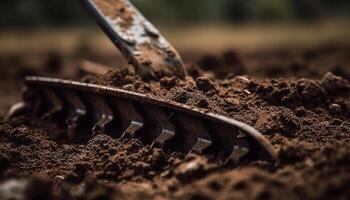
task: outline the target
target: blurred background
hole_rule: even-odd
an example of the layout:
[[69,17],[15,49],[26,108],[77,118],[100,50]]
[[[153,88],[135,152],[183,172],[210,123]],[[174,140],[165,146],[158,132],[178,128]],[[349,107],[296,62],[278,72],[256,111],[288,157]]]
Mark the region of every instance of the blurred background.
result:
[[[164,34],[177,48],[201,50],[205,49],[214,51],[230,47],[241,49],[255,49],[261,47],[267,48],[294,45],[314,45],[321,41],[348,40],[350,32],[349,24],[350,18],[350,0],[190,0],[131,0]],[[32,47],[34,45],[27,40],[35,41],[36,37],[44,39],[50,35],[53,39],[52,44],[59,48],[63,46],[69,46],[73,45],[72,39],[89,37],[88,41],[98,41],[92,45],[107,48],[111,47],[104,38],[100,38],[101,34],[93,21],[80,6],[78,0],[0,0],[0,28],[3,38],[1,47],[11,50],[16,40],[20,45]],[[67,33],[63,42],[59,37],[63,30]],[[12,30],[21,30],[20,37]],[[34,32],[41,32],[38,37]],[[34,42],[36,46],[38,42]]]
[[[131,0],[151,21],[163,24],[172,24],[176,23],[185,24],[216,22],[225,23],[249,23],[272,22],[312,22],[331,18],[344,19],[349,19],[350,15],[350,1],[346,0],[190,0]],[[91,25],[91,21],[86,15],[79,5],[78,0],[2,0],[0,3],[1,9],[0,18],[0,26],[3,28],[31,28],[41,26],[82,26]]]

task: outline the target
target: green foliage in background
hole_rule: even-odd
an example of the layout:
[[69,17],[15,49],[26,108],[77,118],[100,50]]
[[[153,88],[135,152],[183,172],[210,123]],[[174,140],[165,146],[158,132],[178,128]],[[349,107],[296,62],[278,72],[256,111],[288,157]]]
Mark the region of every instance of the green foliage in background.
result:
[[0,26],[13,27],[18,27],[16,26],[24,27],[28,26],[29,27],[46,25],[50,25],[55,26],[69,24],[86,24],[88,18],[86,12],[82,9],[77,0],[0,0]]
[[293,6],[290,0],[235,0],[231,1],[224,1],[222,10],[224,11],[225,16],[227,20],[239,22],[243,21],[265,21],[288,20],[292,20],[294,17]]
[[222,3],[227,0],[132,0],[139,9],[149,18],[155,20],[159,20],[171,22],[190,22],[218,20],[222,17]]
[[145,15],[153,20],[173,22],[203,22],[219,20],[229,22],[254,22],[277,21],[303,21],[318,20],[324,18],[330,17],[334,18],[339,17],[350,17],[350,0],[132,0],[143,12]]
[[[211,21],[230,22],[234,23],[284,21],[305,21],[318,20],[329,17],[333,18],[337,17],[350,18],[350,0],[131,0],[144,14],[153,21],[161,23],[205,23]],[[63,25],[85,25],[93,23],[86,13],[79,4],[78,0],[0,0],[0,27],[17,27],[50,25],[54,26]]]

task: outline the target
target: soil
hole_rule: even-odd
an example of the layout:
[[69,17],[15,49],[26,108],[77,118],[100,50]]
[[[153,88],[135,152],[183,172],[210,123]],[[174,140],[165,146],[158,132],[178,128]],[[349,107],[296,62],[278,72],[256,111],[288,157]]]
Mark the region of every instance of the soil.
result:
[[132,9],[128,6],[125,1],[107,1],[109,2],[99,0],[95,0],[93,1],[103,13],[104,15],[108,16],[112,19],[118,19],[118,24],[121,28],[128,29],[133,25],[133,21],[134,13]]
[[[333,47],[326,46],[315,49],[266,51],[240,55],[232,49],[220,55],[207,55],[187,66],[190,75],[183,79],[168,77],[145,82],[130,69],[118,68],[102,76],[84,75],[83,81],[111,86],[139,92],[209,110],[244,122],[253,126],[267,137],[279,155],[275,162],[243,162],[233,167],[224,166],[216,162],[214,158],[192,154],[186,156],[179,153],[166,154],[160,149],[142,145],[137,139],[122,140],[102,134],[93,137],[85,143],[75,144],[64,142],[57,137],[59,133],[53,125],[34,122],[24,117],[15,118],[9,121],[0,123],[0,199],[173,199],[336,199],[350,199],[350,120],[349,47]],[[35,68],[30,67],[30,62],[20,55],[15,62],[11,56],[4,57],[1,69],[1,97],[0,101],[1,109],[0,117],[4,119],[4,111],[16,100],[20,99],[20,81],[24,75],[34,74],[77,79],[83,75],[79,72],[67,73],[71,57],[67,58],[57,53],[54,59],[48,55],[43,55]],[[15,63],[11,69],[3,67],[9,63]]]

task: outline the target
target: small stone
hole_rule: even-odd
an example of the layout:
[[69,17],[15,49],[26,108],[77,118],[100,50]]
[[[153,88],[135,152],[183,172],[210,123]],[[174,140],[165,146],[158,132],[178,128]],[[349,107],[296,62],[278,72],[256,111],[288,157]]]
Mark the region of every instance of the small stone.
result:
[[243,76],[238,76],[234,78],[239,82],[244,84],[248,84],[251,83],[251,79],[250,81],[247,77]]
[[250,90],[245,89],[244,88],[244,92],[249,95],[252,93],[249,91]]
[[336,118],[332,119],[332,120],[330,124],[332,125],[336,125],[339,126],[344,123],[343,122],[343,121],[337,118]]
[[157,174],[153,171],[149,171],[147,174],[148,177],[153,177]]
[[329,105],[329,109],[332,114],[336,114],[341,113],[342,109],[340,105],[335,103]]
[[177,82],[177,78],[175,77],[165,77],[161,79],[160,82],[161,87],[166,89],[170,89],[174,87],[175,85],[176,87]]
[[135,87],[131,84],[126,84],[128,85],[125,85],[122,87],[124,90],[135,91]]
[[204,98],[202,98],[202,100],[201,98],[197,104],[198,107],[207,108],[209,105],[208,101]]
[[297,108],[296,108],[295,112],[296,116],[300,117],[305,116],[306,112],[306,111],[304,107],[299,107]]
[[58,175],[53,178],[57,181],[62,181],[66,178],[64,176]]
[[177,92],[174,98],[175,101],[181,103],[185,103],[190,97],[190,93],[182,89],[181,90]]
[[198,89],[205,92],[213,90],[216,91],[216,89],[215,85],[213,81],[205,77],[198,77],[196,80],[196,85]]
[[139,86],[143,86],[142,85],[141,81],[135,81],[133,84],[134,88],[137,89],[141,87]]

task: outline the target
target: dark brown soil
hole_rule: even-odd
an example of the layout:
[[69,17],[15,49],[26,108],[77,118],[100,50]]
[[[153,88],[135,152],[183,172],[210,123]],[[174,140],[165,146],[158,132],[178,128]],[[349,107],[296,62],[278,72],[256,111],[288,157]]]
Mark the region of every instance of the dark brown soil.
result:
[[[186,156],[177,153],[165,154],[162,150],[142,145],[138,140],[119,140],[103,134],[95,136],[84,144],[69,144],[57,139],[57,130],[49,124],[34,123],[23,117],[0,123],[0,200],[18,195],[18,199],[205,199],[350,199],[350,97],[349,70],[350,60],[345,58],[350,48],[335,48],[328,50],[324,48],[294,52],[290,50],[241,55],[231,50],[222,56],[207,56],[200,60],[198,65],[188,65],[190,75],[183,80],[172,77],[166,77],[156,81],[145,82],[129,69],[118,69],[101,76],[84,77],[84,81],[117,87],[163,98],[216,112],[250,124],[264,134],[271,142],[278,153],[278,160],[274,162],[245,162],[233,168],[220,165],[211,158],[193,154]],[[19,89],[19,84],[13,81],[14,74],[21,74],[18,79],[28,73],[19,65],[14,71],[3,70],[1,85],[10,84]],[[0,95],[7,95],[14,99],[19,99],[19,90],[7,93],[4,89]],[[3,98],[0,103],[3,109],[7,108],[11,103]],[[58,74],[63,74],[66,66],[62,66]],[[34,71],[29,73],[43,74],[43,71]],[[274,65],[266,64],[273,61],[280,64]],[[17,189],[12,194],[8,188]],[[72,78],[79,76],[73,73]]]

